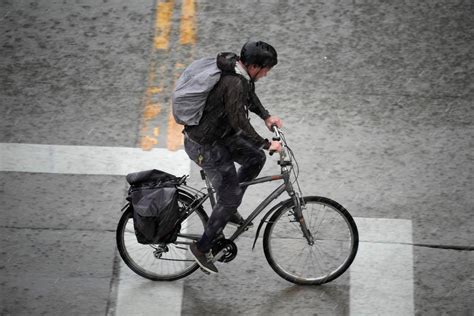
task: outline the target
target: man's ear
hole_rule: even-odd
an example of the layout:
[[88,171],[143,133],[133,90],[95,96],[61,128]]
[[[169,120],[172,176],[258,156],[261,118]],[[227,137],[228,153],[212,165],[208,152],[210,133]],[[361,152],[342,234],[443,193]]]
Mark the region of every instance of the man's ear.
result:
[[249,73],[252,72],[257,72],[262,68],[260,67],[252,64],[252,65],[247,66],[247,70]]

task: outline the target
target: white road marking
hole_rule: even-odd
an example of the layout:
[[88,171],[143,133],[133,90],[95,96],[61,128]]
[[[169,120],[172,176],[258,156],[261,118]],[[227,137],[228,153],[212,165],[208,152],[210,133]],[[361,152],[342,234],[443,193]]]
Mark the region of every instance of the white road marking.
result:
[[133,272],[121,261],[120,272],[117,295],[116,316],[141,315],[165,315],[173,316],[181,315],[182,300],[183,294],[184,280],[169,282],[154,282],[141,277]]
[[98,175],[124,175],[133,172],[151,169],[159,169],[179,176],[189,173],[190,161],[183,149],[173,152],[163,148],[156,148],[149,151],[145,151],[139,148],[87,146],[48,145],[36,144],[0,143],[0,171],[28,172],[39,173],[79,174]]
[[368,218],[355,218],[360,237],[360,241],[358,253],[354,262],[350,268],[350,315],[414,315],[413,257],[412,234],[412,220],[398,219]]
[[[71,174],[106,175],[125,175],[132,172],[151,169],[159,169],[179,176],[190,173],[190,161],[186,153],[182,150],[173,152],[160,148],[147,151],[137,148],[86,146],[75,146],[5,143],[0,143],[0,171]],[[180,315],[183,295],[183,281],[163,283],[150,281],[135,274],[121,260],[120,273],[118,282],[116,315]]]
[[[163,315],[176,316],[181,315],[182,303],[184,287],[184,280],[180,280],[171,282],[154,282],[137,275],[121,260],[118,282],[117,298],[115,312],[115,316],[142,315]],[[148,262],[155,260],[150,249],[145,257],[141,253],[138,257],[143,261]],[[184,268],[184,262],[176,262],[173,266],[177,269]],[[135,239],[134,233],[130,233],[125,240]],[[185,254],[175,252],[176,256],[182,254],[181,259],[185,259]],[[129,223],[130,226],[129,231],[133,231],[133,224]],[[128,248],[133,252],[133,248]],[[185,225],[182,229],[186,230]]]

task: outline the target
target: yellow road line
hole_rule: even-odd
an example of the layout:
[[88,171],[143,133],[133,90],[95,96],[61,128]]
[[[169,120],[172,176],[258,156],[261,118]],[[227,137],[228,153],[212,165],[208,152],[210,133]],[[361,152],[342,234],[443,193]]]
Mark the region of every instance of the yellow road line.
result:
[[[172,151],[178,150],[180,148],[184,145],[184,138],[182,132],[184,126],[177,124],[172,113],[172,104],[170,101],[168,120],[167,146],[168,149]],[[177,63],[175,66],[175,71],[174,75],[175,75],[174,81],[175,83],[184,69],[185,65],[181,63]]]
[[[154,120],[160,115],[163,115],[163,108],[161,103],[163,94],[171,94],[168,88],[164,88],[163,77],[166,72],[166,65],[156,65],[161,61],[154,61],[150,63],[148,71],[148,80],[144,103],[143,122],[140,132],[141,139],[140,146],[143,150],[150,150],[158,145],[158,137],[165,127],[167,138],[167,148],[172,151],[180,149],[183,144],[182,126],[176,123],[172,114],[171,102],[170,101],[167,122],[167,126],[162,128],[153,125]],[[153,50],[152,54],[156,55],[160,51],[166,54],[170,47],[170,36],[173,26],[172,19],[175,0],[159,0],[156,6],[155,25],[155,30],[153,42]],[[182,0],[180,26],[179,43],[185,49],[193,49],[196,42],[196,7],[195,0]],[[178,62],[175,66],[175,78],[170,78],[176,80],[184,68],[184,64]]]
[[[162,79],[164,78],[157,77],[157,68],[158,66],[156,61],[152,61],[148,69],[148,80],[144,103],[143,122],[140,132],[141,138],[139,146],[144,150],[151,150],[158,142],[159,128],[153,128],[149,123],[160,114],[162,108],[160,103],[155,101],[163,91],[163,86]],[[175,0],[159,0],[156,7],[155,22],[155,30],[153,42],[153,50],[152,54],[156,54],[156,50],[167,50],[169,47],[169,41],[171,29],[171,22]]]
[[163,2],[159,2],[157,8],[156,12],[155,25],[155,32],[154,45],[155,49],[169,49],[169,39],[171,28],[171,18],[173,13],[174,1],[172,0],[168,0]]
[[195,31],[196,31],[195,12],[195,0],[183,0],[181,21],[180,28],[180,44],[184,45],[191,44],[195,44],[196,40],[196,36]]
[[[183,0],[182,5],[180,27],[180,45],[194,46],[196,42],[196,9],[195,0]],[[183,127],[175,122],[172,112],[171,103],[168,119],[167,148],[172,151],[178,150],[183,144],[183,136],[182,131]],[[181,63],[177,63],[175,66],[175,76],[176,74],[175,82],[185,66]]]

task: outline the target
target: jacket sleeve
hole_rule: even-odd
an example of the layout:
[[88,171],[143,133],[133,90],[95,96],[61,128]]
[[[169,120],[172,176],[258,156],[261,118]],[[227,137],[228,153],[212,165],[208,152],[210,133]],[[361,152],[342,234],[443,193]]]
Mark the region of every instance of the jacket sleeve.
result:
[[225,110],[229,123],[235,132],[243,134],[245,136],[253,143],[257,146],[268,149],[270,145],[269,141],[261,137],[255,130],[249,121],[245,107],[247,100],[246,90],[241,79],[235,76],[227,76],[225,79],[227,83],[224,88],[223,99]]
[[250,94],[250,101],[249,110],[261,117],[264,120],[271,116],[270,115],[269,113],[262,104],[255,92],[255,89],[253,84],[252,83]]

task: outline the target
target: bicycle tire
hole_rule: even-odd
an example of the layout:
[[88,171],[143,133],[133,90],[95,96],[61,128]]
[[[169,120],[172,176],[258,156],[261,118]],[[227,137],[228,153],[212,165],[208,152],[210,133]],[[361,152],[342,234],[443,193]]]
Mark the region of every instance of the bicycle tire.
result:
[[[290,199],[272,215],[265,229],[263,240],[264,253],[269,264],[276,273],[286,280],[296,284],[305,285],[318,285],[332,281],[344,273],[352,263],[357,253],[359,239],[357,227],[352,217],[346,209],[335,201],[324,197],[309,196],[304,198],[305,204],[303,215],[307,226],[314,238],[314,244],[310,245],[304,237],[299,223],[295,221],[293,213],[294,202]],[[334,247],[336,251],[327,251],[329,247]],[[313,210],[316,205],[320,210]]]
[[[159,245],[146,245],[138,243],[135,235],[133,223],[132,209],[131,206],[125,210],[118,223],[116,234],[116,240],[119,253],[125,264],[133,271],[137,274],[145,278],[155,281],[173,281],[187,276],[195,271],[199,267],[193,258],[189,250],[189,247],[185,245],[178,245],[175,243],[167,243],[168,251],[163,253],[164,257],[156,258],[154,253]],[[181,232],[191,233],[201,237],[208,219],[207,215],[201,206],[181,223]],[[194,200],[181,192],[179,193],[178,200],[180,207],[187,206]],[[202,227],[192,227],[200,221]],[[183,237],[178,237],[178,241],[183,241]]]

